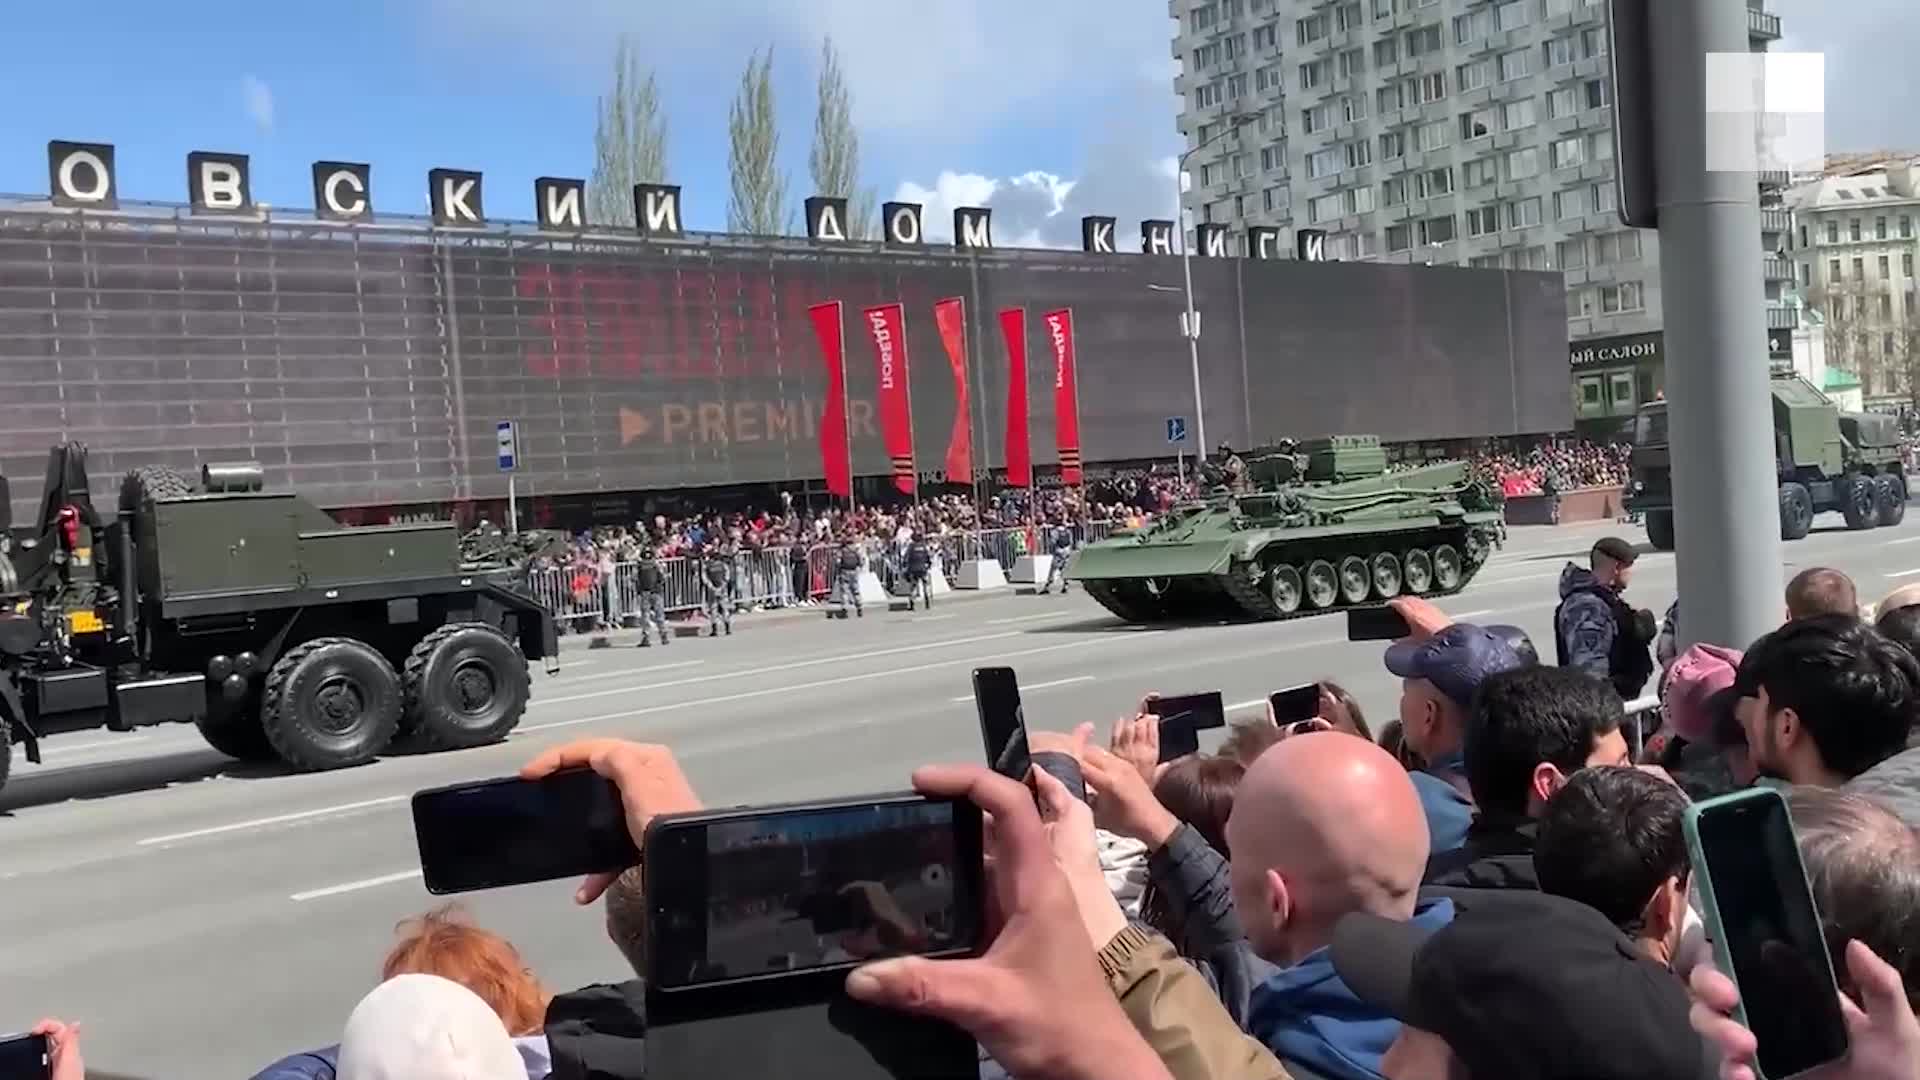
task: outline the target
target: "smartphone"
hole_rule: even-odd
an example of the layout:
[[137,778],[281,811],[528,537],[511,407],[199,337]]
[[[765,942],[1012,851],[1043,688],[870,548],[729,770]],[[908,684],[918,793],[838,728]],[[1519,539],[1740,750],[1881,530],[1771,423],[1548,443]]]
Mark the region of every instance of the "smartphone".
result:
[[1149,712],[1161,718],[1163,733],[1168,722],[1184,721],[1196,731],[1224,727],[1226,720],[1223,696],[1219,691],[1152,698],[1145,703]]
[[10,1080],[45,1080],[51,1076],[50,1045],[48,1037],[44,1035],[23,1034],[0,1037],[0,1076]]
[[1736,982],[1741,1000],[1737,1018],[1757,1036],[1759,1073],[1770,1080],[1784,1080],[1845,1056],[1850,1044],[1837,997],[1837,986],[1820,919],[1800,856],[1786,801],[1775,788],[1754,788],[1691,805],[1684,820],[1685,835],[1704,908],[1701,913],[1721,970]]
[[504,778],[419,791],[411,798],[415,832],[426,888],[435,896],[621,870],[638,865],[641,858],[628,829],[617,787],[588,768],[559,771],[539,781]]
[[988,764],[997,772],[1023,783],[1032,766],[1017,678],[1011,667],[988,667],[974,670],[972,674],[975,700]]
[[1347,613],[1347,636],[1349,641],[1395,641],[1412,636],[1412,629],[1400,611],[1390,607],[1378,606],[1348,608]]
[[1313,719],[1320,714],[1320,688],[1318,684],[1310,683],[1271,693],[1268,698],[1275,725],[1282,727]]
[[666,816],[653,820],[645,837],[649,989],[667,993],[846,968],[878,958],[904,954],[969,955],[981,946],[984,893],[981,812],[967,801],[903,795],[853,800]]

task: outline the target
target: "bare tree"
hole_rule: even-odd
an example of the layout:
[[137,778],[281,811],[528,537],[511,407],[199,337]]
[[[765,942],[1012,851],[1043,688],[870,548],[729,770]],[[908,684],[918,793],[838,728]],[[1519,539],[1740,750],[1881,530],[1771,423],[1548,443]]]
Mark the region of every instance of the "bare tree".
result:
[[787,179],[778,164],[779,134],[771,77],[772,48],[751,58],[742,76],[739,91],[732,105],[729,122],[731,191],[728,208],[728,231],[753,235],[776,235],[784,232],[792,219],[787,194]]
[[1853,375],[1861,381],[1863,394],[1870,393],[1879,382],[1873,355],[1873,321],[1871,315],[1871,292],[1863,282],[1829,282],[1816,290],[1812,298],[1824,314],[1825,357],[1827,366]]
[[830,36],[823,41],[817,91],[817,107],[813,140],[809,158],[810,172],[816,194],[849,199],[848,234],[855,237],[870,237],[874,230],[875,191],[859,187],[859,137],[852,120],[850,99],[835,46]]
[[628,36],[622,34],[615,48],[613,92],[598,99],[595,138],[595,164],[587,192],[589,217],[597,225],[632,227],[636,221],[633,193],[635,184],[663,182],[666,176],[667,124],[660,107],[657,81],[652,71],[642,72]]

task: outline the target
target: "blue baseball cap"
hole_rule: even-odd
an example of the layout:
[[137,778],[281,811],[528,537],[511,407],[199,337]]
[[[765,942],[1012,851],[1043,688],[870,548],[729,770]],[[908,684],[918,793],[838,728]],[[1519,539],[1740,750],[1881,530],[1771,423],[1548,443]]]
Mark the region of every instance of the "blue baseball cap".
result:
[[1514,646],[1510,637],[1489,628],[1457,622],[1424,641],[1401,641],[1389,647],[1385,655],[1386,668],[1397,677],[1423,679],[1431,683],[1445,696],[1463,708],[1469,707],[1479,686],[1490,676],[1527,667],[1529,663]]

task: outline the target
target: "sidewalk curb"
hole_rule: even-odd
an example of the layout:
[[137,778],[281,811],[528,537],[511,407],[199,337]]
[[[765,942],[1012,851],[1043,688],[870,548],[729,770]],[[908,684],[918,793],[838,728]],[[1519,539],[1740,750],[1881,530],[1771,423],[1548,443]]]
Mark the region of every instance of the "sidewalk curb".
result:
[[[593,651],[606,648],[635,647],[643,635],[639,628],[620,628],[608,631],[563,634],[559,639],[561,653]],[[821,603],[811,607],[791,607],[750,614],[736,613],[733,623],[737,633],[758,627],[763,629],[808,618],[826,619],[828,612],[835,610],[833,605]],[[993,597],[1013,595],[1033,595],[1035,586],[1009,585],[1006,589],[978,590],[954,590],[941,596],[934,610],[949,603],[975,602]],[[668,619],[668,628],[676,640],[705,637],[708,624],[704,619],[696,617],[682,620]],[[890,604],[905,598],[893,597],[885,609],[874,603],[866,606],[877,614],[905,613],[905,608],[895,609]],[[609,644],[595,647],[591,642],[604,639]]]

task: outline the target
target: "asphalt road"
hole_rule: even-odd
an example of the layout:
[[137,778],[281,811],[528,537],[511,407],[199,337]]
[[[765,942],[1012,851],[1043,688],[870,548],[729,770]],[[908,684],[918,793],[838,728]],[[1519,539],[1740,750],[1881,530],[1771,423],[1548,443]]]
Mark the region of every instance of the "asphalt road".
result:
[[[973,667],[1008,663],[1019,670],[1030,725],[1060,729],[1125,713],[1143,693],[1220,689],[1237,710],[1257,710],[1269,690],[1328,676],[1353,689],[1377,725],[1393,715],[1398,686],[1380,665],[1380,646],[1347,644],[1340,618],[1150,630],[1122,626],[1078,592],[1067,599],[1005,595],[954,599],[925,614],[875,612],[858,621],[828,621],[818,613],[744,618],[733,638],[682,640],[669,649],[567,650],[562,675],[536,675],[534,706],[507,744],[450,754],[396,757],[350,771],[300,776],[240,766],[205,748],[189,726],[131,735],[77,734],[49,741],[45,766],[17,765],[0,807],[0,1030],[19,1030],[45,1014],[82,1022],[89,1066],[120,1075],[161,1078],[247,1075],[279,1055],[335,1042],[350,1008],[373,983],[397,922],[435,906],[419,882],[407,798],[419,788],[510,773],[544,747],[589,735],[615,735],[671,744],[709,803],[743,803],[901,789],[913,765],[981,756],[968,676]],[[603,937],[600,911],[575,908],[566,882],[477,894],[464,901],[480,922],[510,937],[552,989],[626,977],[622,959]],[[1518,531],[1465,592],[1442,605],[1457,617],[1524,626],[1546,650],[1558,571],[1601,535],[1627,528],[1586,526]],[[1848,534],[1835,523],[1787,549],[1789,566],[1834,565],[1854,575],[1867,599],[1920,575],[1920,518],[1899,529]],[[1675,593],[1673,557],[1652,553],[1641,560],[1630,599],[1661,612]]]

